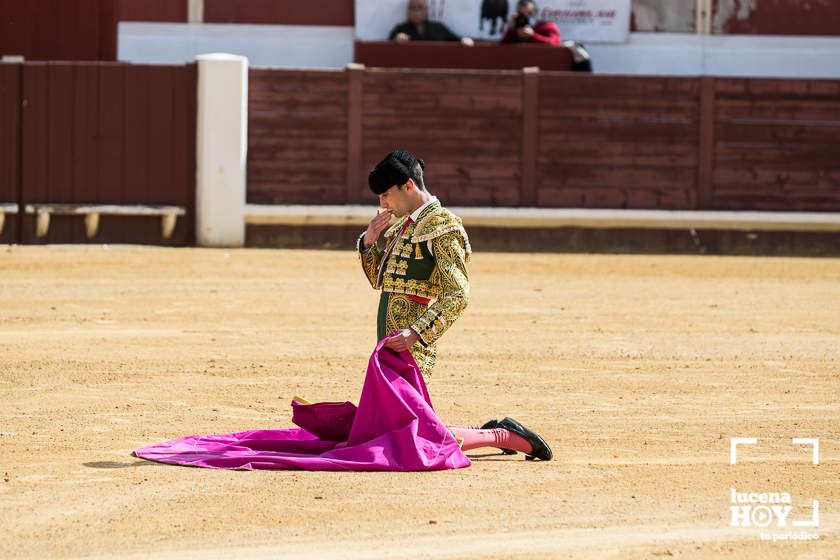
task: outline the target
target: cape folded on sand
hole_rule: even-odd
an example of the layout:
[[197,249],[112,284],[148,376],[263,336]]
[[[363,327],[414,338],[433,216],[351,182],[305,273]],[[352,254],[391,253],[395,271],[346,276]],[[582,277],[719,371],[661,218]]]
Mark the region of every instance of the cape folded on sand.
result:
[[383,347],[384,339],[376,347],[370,359],[358,408],[351,403],[322,403],[308,404],[293,402],[293,421],[299,428],[247,431],[238,433],[188,436],[137,449],[135,456],[159,462],[191,466],[233,469],[294,469],[335,471],[346,470],[369,471],[419,471],[468,467],[471,463],[460,449],[455,438],[435,413],[419,369],[409,352],[397,352]]

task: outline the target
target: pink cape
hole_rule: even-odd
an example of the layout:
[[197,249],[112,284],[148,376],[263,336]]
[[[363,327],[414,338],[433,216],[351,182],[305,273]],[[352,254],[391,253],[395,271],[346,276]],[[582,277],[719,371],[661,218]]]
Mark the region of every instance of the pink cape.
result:
[[409,471],[451,469],[470,466],[470,461],[463,453],[454,437],[434,412],[424,381],[416,363],[408,352],[397,352],[383,347],[384,339],[376,347],[370,359],[358,408],[349,403],[316,403],[312,405],[293,404],[293,420],[300,428],[246,431],[237,433],[188,436],[137,449],[134,456],[165,463],[203,467],[233,469],[293,469],[335,471],[351,470],[362,471]]

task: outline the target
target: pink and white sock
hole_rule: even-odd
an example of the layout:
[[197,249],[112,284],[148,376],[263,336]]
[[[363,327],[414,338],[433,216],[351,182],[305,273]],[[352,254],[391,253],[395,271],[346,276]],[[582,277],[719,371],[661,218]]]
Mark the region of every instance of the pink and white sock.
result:
[[501,428],[484,430],[470,427],[447,426],[458,440],[462,441],[461,450],[466,451],[483,447],[492,447],[502,449],[511,449],[522,453],[529,454],[533,451],[531,444],[526,440],[520,436],[506,429]]

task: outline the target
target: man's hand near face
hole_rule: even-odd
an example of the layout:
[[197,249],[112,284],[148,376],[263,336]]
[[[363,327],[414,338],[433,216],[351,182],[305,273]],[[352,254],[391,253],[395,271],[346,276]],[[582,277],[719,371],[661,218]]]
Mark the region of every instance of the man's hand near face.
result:
[[383,231],[388,227],[391,217],[391,213],[385,209],[381,209],[370,221],[363,240],[364,248],[367,249],[376,243]]

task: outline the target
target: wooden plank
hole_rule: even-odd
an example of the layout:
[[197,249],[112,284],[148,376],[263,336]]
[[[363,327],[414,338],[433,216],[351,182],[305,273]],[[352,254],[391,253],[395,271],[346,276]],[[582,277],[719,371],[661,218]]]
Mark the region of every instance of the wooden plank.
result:
[[697,125],[697,99],[690,104],[682,103],[673,107],[667,107],[664,103],[655,108],[644,108],[642,103],[635,104],[625,101],[611,104],[588,101],[584,103],[571,103],[563,106],[564,101],[554,98],[549,98],[555,102],[540,110],[540,119],[552,119],[578,125],[618,123],[637,124],[681,124],[687,126]]
[[[731,197],[737,185],[715,182],[718,177],[728,177],[728,167],[744,166],[767,182],[774,159],[787,159],[774,173],[799,173],[809,165],[824,176],[821,183],[811,174],[812,187],[794,182],[790,194],[797,204],[806,199],[825,203],[824,190],[833,184],[832,148],[836,143],[835,107],[829,97],[833,88],[816,79],[792,84],[782,80],[728,80],[724,87],[711,79],[656,77],[569,76],[541,72],[537,88],[538,103],[537,128],[539,151],[535,160],[537,203],[571,203],[644,207],[653,204],[671,208],[690,208],[703,202],[698,179],[716,194],[719,187]],[[528,182],[527,130],[522,119],[527,112],[521,75],[508,73],[380,70],[364,71],[362,89],[362,131],[359,152],[360,170],[375,163],[397,145],[418,153],[428,162],[427,181],[437,195],[466,204],[520,204],[515,186]],[[288,80],[282,71],[260,71],[251,86],[253,92],[250,116],[249,184],[259,196],[281,201],[284,191],[299,199],[324,201],[337,195],[335,179],[348,159],[341,131],[347,127],[348,92],[337,87],[333,76],[290,71]],[[310,152],[342,152],[326,170],[302,161]],[[354,190],[344,175],[345,198],[372,201],[361,179]],[[316,82],[333,93],[317,94]],[[714,121],[716,103],[722,107]]]
[[310,111],[316,110],[333,114],[339,114],[343,112],[341,109],[346,107],[346,82],[342,88],[333,90],[320,90],[316,92],[308,93],[301,88],[296,91],[272,90],[256,90],[254,96],[249,98],[249,103],[253,104],[256,111],[273,111],[294,113],[304,108]]
[[[60,5],[56,6],[56,12],[52,11],[46,2],[36,2],[23,9],[26,17],[26,27],[24,31],[30,38],[27,45],[27,52],[21,53],[26,56],[27,61],[58,59],[71,60],[75,58],[75,51],[79,46],[75,44],[66,45],[62,50],[62,42],[56,27],[58,22],[63,22],[59,25],[63,25],[67,18]],[[39,27],[44,30],[35,40],[34,29]]]
[[98,119],[98,179],[96,183],[97,194],[95,199],[100,203],[119,204],[123,202],[122,195],[125,183],[124,164],[126,158],[124,121],[125,103],[125,84],[124,77],[126,65],[100,65],[99,70],[98,93],[99,104]]
[[646,139],[642,142],[617,142],[606,134],[586,135],[571,131],[566,136],[555,135],[547,138],[543,136],[540,139],[540,160],[555,162],[560,165],[566,162],[590,162],[596,165],[604,164],[634,166],[638,165],[661,166],[697,166],[697,141],[670,142],[657,139]]
[[347,0],[318,0],[302,3],[297,0],[204,0],[204,23],[270,24],[324,26],[354,26],[354,2]]
[[123,188],[118,197],[118,204],[126,204],[147,198],[146,193],[149,183],[151,140],[149,126],[150,111],[149,102],[149,83],[146,67],[128,65],[124,67],[123,116]]
[[473,47],[465,48],[457,42],[433,42],[415,41],[397,45],[388,41],[354,41],[354,61],[370,67],[390,68],[443,69],[512,69],[519,70],[524,67],[537,67],[558,71],[570,71],[572,64],[572,55],[569,49],[537,44],[519,44],[514,47],[487,42],[477,42]]
[[328,115],[334,118],[346,119],[347,94],[345,77],[345,87],[337,91],[323,91],[309,95],[301,92],[272,91],[264,90],[262,96],[249,97],[250,109],[255,112],[270,115],[293,115],[301,112]]
[[21,203],[34,202],[46,202],[48,198],[48,153],[47,149],[49,136],[48,127],[48,66],[44,63],[25,63],[22,69],[22,109],[21,166]]
[[298,87],[288,89],[284,87],[273,87],[267,88],[253,87],[248,90],[254,95],[249,96],[249,102],[253,96],[253,102],[259,106],[260,104],[269,105],[273,102],[280,101],[287,102],[293,106],[299,104],[316,106],[320,101],[325,109],[329,108],[329,104],[337,102],[338,106],[346,106],[346,77],[340,76],[344,81],[339,87],[331,80],[315,79],[311,82],[302,78],[291,83]]
[[280,182],[293,181],[297,177],[309,182],[328,182],[335,181],[346,189],[346,168],[343,161],[335,162],[323,162],[315,161],[311,157],[301,161],[284,157],[272,160],[268,159],[260,161],[258,166],[253,169],[253,177],[258,178],[274,179]]
[[752,98],[728,98],[719,100],[717,104],[716,119],[721,122],[745,119],[752,121],[763,121],[770,123],[777,121],[802,121],[806,123],[814,123],[822,121],[840,124],[840,109],[836,98],[768,98],[760,99]]
[[251,94],[258,95],[262,92],[277,93],[283,92],[292,93],[303,92],[307,94],[315,94],[326,91],[341,91],[346,90],[344,70],[321,69],[315,70],[285,69],[281,70],[273,69],[249,68],[249,88]]
[[[136,198],[149,197],[147,192],[152,186],[167,197],[174,195],[172,129],[179,118],[174,109],[171,74],[176,67],[129,66],[108,64],[27,63],[24,67],[27,77],[25,138],[27,173],[25,202],[68,203],[79,202],[120,203],[124,197],[123,187],[125,178],[129,176],[140,193]],[[110,218],[101,220],[97,242],[155,242],[161,239],[160,220],[148,218]],[[81,218],[56,219],[46,239],[35,239],[33,219],[29,218],[23,239],[29,242],[88,242]],[[188,92],[184,89],[182,97],[190,106],[182,125],[182,137],[188,145],[184,151],[192,171],[181,173],[186,183],[181,189],[187,193],[194,191],[194,172],[195,82],[193,78]],[[123,162],[128,153],[135,157],[134,168],[125,173]],[[125,68],[132,68],[135,74],[127,89],[124,83]],[[156,116],[147,114],[150,105],[166,109]],[[143,86],[144,80],[150,84],[151,96]],[[126,107],[134,112],[133,116],[126,115]]]
[[[365,130],[376,131],[376,136],[383,137],[397,138],[407,135],[422,137],[439,136],[434,141],[450,139],[470,140],[481,143],[489,138],[518,138],[521,134],[521,117],[494,118],[490,116],[474,116],[467,114],[413,114],[386,116],[381,115],[373,116],[365,114],[364,118]],[[453,121],[457,117],[458,126],[453,126]]]
[[181,68],[161,66],[151,66],[144,68],[145,78],[148,84],[147,118],[149,147],[147,164],[148,172],[148,181],[145,191],[127,202],[133,204],[137,203],[148,204],[164,204],[173,202],[172,193],[178,189],[172,182],[174,161],[173,160],[173,129],[176,125],[172,91],[174,75]]
[[72,98],[73,104],[71,113],[72,119],[72,141],[74,154],[71,180],[74,197],[73,201],[91,203],[97,201],[97,173],[99,144],[98,133],[98,67],[94,65],[81,65],[73,68],[75,83]]
[[[379,94],[367,96],[364,103],[364,115],[389,115],[398,116],[410,114],[449,113],[468,113],[476,116],[480,115],[489,118],[496,117],[517,116],[521,115],[521,87],[509,92],[500,92],[496,95],[464,94],[443,94],[432,96],[427,96],[414,93],[402,95],[396,99],[392,96],[387,96]],[[514,95],[513,99],[507,95]]]
[[[266,200],[307,202],[319,199],[329,200],[339,191],[343,201],[348,194],[347,150],[348,132],[347,127],[348,79],[343,71],[250,70],[249,90],[248,200],[253,202]],[[311,157],[312,152],[320,155],[316,160]]]
[[286,133],[292,134],[302,132],[307,132],[311,135],[317,132],[318,138],[325,136],[337,137],[341,135],[346,136],[346,130],[335,129],[337,124],[345,124],[344,118],[338,122],[329,115],[317,113],[313,114],[303,110],[295,113],[285,115],[276,111],[270,114],[253,114],[249,121],[253,127],[256,136],[262,135],[274,137],[279,137],[276,130],[281,129]]
[[717,167],[739,167],[747,165],[774,164],[781,162],[788,162],[794,165],[802,162],[811,167],[822,169],[840,169],[840,160],[836,146],[826,144],[822,142],[810,143],[722,142],[718,142],[715,148],[715,159]]
[[347,89],[347,143],[346,150],[347,190],[346,203],[353,204],[360,202],[360,189],[362,188],[361,157],[363,126],[362,115],[362,102],[364,94],[363,85],[364,66],[352,65],[346,69]]
[[733,142],[764,142],[769,144],[804,143],[821,143],[834,144],[840,136],[840,126],[830,125],[816,125],[788,124],[779,122],[771,124],[725,123],[718,123],[716,127],[716,137],[718,141]]
[[576,188],[544,188],[539,191],[539,206],[546,208],[614,208],[689,210],[693,209],[695,203],[692,191],[688,189],[664,191],[655,189],[587,188],[580,187]]
[[539,192],[538,205],[542,208],[562,207],[579,208],[623,208],[627,197],[621,189],[597,189],[575,188],[541,188]]
[[523,70],[522,79],[522,123],[521,160],[522,165],[519,204],[526,206],[535,206],[537,201],[536,181],[538,150],[538,89],[539,73],[537,68]]
[[717,96],[722,97],[734,96],[763,98],[772,97],[790,97],[797,96],[815,98],[823,97],[834,98],[840,95],[840,80],[817,79],[741,78],[717,78],[715,87]]
[[693,192],[698,154],[698,84],[696,79],[558,75],[550,73],[540,73],[540,154],[538,160],[539,204],[547,206],[620,207],[649,208],[692,208],[695,199]]
[[179,219],[173,234],[173,242],[178,244],[195,242],[196,152],[197,73],[197,63],[192,63],[180,68],[173,87],[176,121],[173,131],[173,157],[174,161],[172,181],[175,187],[171,202],[186,207],[186,217]]
[[280,197],[283,193],[282,188],[302,185],[312,189],[322,189],[337,193],[346,193],[346,170],[343,166],[339,168],[334,166],[324,168],[321,174],[317,175],[310,170],[299,170],[291,169],[282,162],[273,166],[266,165],[258,167],[255,171],[253,179],[253,185],[255,189],[266,188],[266,186],[277,186],[281,187]]
[[407,71],[396,69],[387,70],[371,68],[365,71],[364,86],[365,92],[375,92],[383,95],[385,99],[392,99],[394,103],[400,98],[394,98],[395,95],[404,95],[414,97],[425,97],[429,94],[443,95],[455,92],[467,92],[492,96],[504,93],[518,92],[521,87],[521,72],[505,71],[437,71],[420,69]]
[[48,68],[48,77],[47,110],[48,115],[47,164],[47,200],[54,201],[76,202],[76,194],[73,189],[72,179],[76,148],[73,138],[73,98],[75,87],[75,69],[67,64],[49,63]]
[[170,193],[164,199],[169,203],[178,204],[186,207],[188,217],[193,213],[193,203],[195,188],[195,149],[194,144],[196,132],[194,123],[195,115],[194,101],[196,96],[195,85],[192,81],[195,73],[195,64],[173,68],[171,85],[170,89],[172,101],[173,115],[173,121],[170,134],[172,146],[172,160],[170,181],[172,186]]
[[88,60],[102,60],[101,56],[103,49],[108,49],[110,36],[113,36],[112,46],[116,49],[116,19],[112,20],[113,30],[110,34],[104,19],[115,17],[112,8],[116,0],[82,0],[74,3],[75,9],[64,22],[73,24],[63,26],[70,32],[62,39],[79,42],[79,37],[87,38],[91,43],[90,56],[83,59]]
[[757,198],[754,194],[742,195],[736,192],[728,192],[724,195],[716,196],[714,200],[715,209],[740,211],[744,208],[763,211],[785,211],[816,212],[835,212],[840,210],[840,201],[824,196],[791,197],[787,195],[769,194]]
[[659,94],[646,94],[638,96],[623,95],[619,92],[606,91],[595,97],[584,96],[576,97],[570,97],[561,91],[552,91],[541,88],[541,94],[554,101],[554,103],[541,105],[541,115],[550,116],[574,116],[579,114],[583,111],[620,116],[631,116],[644,115],[651,119],[683,117],[691,121],[696,120],[697,95],[690,95],[666,96]]
[[20,127],[20,83],[21,65],[5,64],[0,64],[0,203],[17,202],[20,187],[19,183]]
[[[50,69],[47,63],[35,63],[29,62],[23,65],[22,86],[23,90],[22,111],[21,174],[22,190],[20,204],[49,201],[50,162],[49,153],[50,131],[49,120],[50,88]],[[21,215],[21,241],[27,243],[35,240],[34,222]]]
[[116,50],[116,20],[113,8],[114,0],[77,0],[73,2],[64,2],[40,0],[35,2],[5,1],[2,8],[3,16],[0,20],[0,53],[24,55],[27,60],[97,60],[103,57],[112,60]]
[[302,158],[310,155],[315,151],[327,148],[336,151],[342,151],[346,149],[346,133],[327,138],[317,138],[312,134],[299,138],[271,135],[267,134],[258,136],[249,141],[249,151],[254,160],[274,159],[284,153],[289,154],[294,158]]
[[708,208],[711,200],[713,187],[712,182],[712,176],[715,164],[714,155],[715,127],[715,99],[714,78],[709,76],[700,77],[701,85],[701,92],[699,110],[699,126],[697,182],[697,202],[700,209]]
[[553,167],[541,168],[538,174],[539,179],[538,188],[625,188],[629,185],[647,188],[672,189],[693,189],[696,173],[693,168],[638,167],[632,168],[621,167],[580,165],[567,165],[564,169],[562,174],[554,173]]
[[540,122],[540,129],[541,139],[557,137],[561,138],[574,138],[578,136],[607,138],[612,142],[669,142],[684,143],[688,141],[696,142],[698,127],[693,124],[682,123],[629,121],[617,122],[613,121],[603,122],[595,122],[571,121],[563,119],[554,119],[542,118]]
[[629,188],[625,190],[626,200],[625,207],[629,209],[652,209],[663,208],[662,197],[662,191],[658,189],[634,188]]
[[696,78],[641,76],[622,76],[543,72],[540,81],[540,96],[561,97],[568,99],[599,99],[612,96],[627,98],[653,96],[658,99],[672,98],[674,99],[696,97],[699,93],[699,84]]
[[520,164],[519,135],[513,135],[509,138],[503,137],[486,137],[480,142],[469,143],[469,137],[447,138],[443,136],[431,135],[427,136],[413,135],[372,137],[374,133],[365,135],[364,153],[379,154],[379,160],[397,144],[417,153],[430,160],[441,158],[449,159],[454,157],[468,161],[480,158],[492,160],[514,162],[518,167]]
[[119,16],[119,0],[99,0],[97,8],[98,46],[97,60],[108,61],[115,61],[117,58],[117,40]]
[[74,5],[64,2],[54,3],[44,2],[44,4],[54,4],[47,9],[51,12],[52,22],[46,22],[47,30],[37,42],[43,41],[44,53],[41,59],[51,61],[94,60],[98,57],[99,47],[99,39],[98,34],[85,37],[83,32],[80,33],[79,25],[80,19],[87,19],[91,16],[90,3],[97,0],[80,0]]
[[334,162],[322,161],[318,158],[309,157],[303,160],[278,159],[274,160],[264,160],[256,171],[257,178],[261,172],[268,177],[273,175],[282,181],[291,180],[296,175],[305,175],[310,180],[314,177],[321,177],[326,181],[332,178],[338,180],[343,184],[346,177],[346,169],[342,162]]
[[758,195],[775,192],[792,194],[798,191],[820,191],[840,199],[840,169],[836,168],[829,170],[815,168],[807,162],[800,162],[796,167],[786,162],[780,162],[774,165],[767,164],[759,166],[741,167],[719,167],[715,169],[713,177],[715,197],[727,190],[736,190],[742,192],[752,192]]
[[187,10],[188,0],[119,0],[118,11],[119,9],[119,21],[175,22],[182,23],[187,22]]
[[[17,204],[21,196],[21,82],[22,64],[0,64],[0,204]],[[0,243],[21,243],[20,238],[22,219],[16,215],[6,214],[4,218],[4,225],[0,238]]]
[[313,186],[311,182],[299,185],[285,183],[279,184],[256,185],[250,193],[250,203],[269,204],[339,204],[346,196],[346,190],[326,188],[323,184]]

